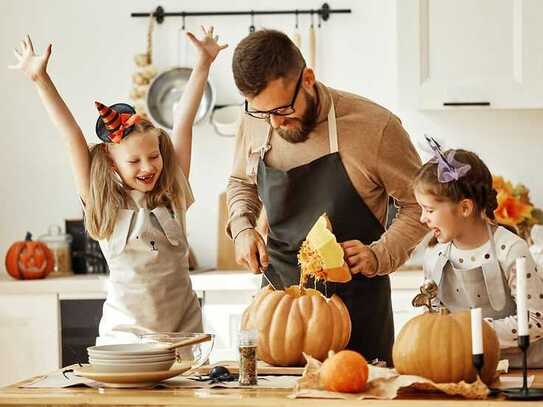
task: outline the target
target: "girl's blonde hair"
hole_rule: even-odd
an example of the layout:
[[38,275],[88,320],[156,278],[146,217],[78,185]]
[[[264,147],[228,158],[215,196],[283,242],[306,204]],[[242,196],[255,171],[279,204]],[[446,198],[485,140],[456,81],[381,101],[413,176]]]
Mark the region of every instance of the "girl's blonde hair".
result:
[[[119,208],[127,208],[130,199],[119,177],[113,169],[111,159],[108,152],[106,143],[95,144],[90,149],[91,160],[89,193],[85,205],[85,226],[87,231],[92,238],[97,240],[108,239],[113,232]],[[170,137],[164,130],[157,128],[150,122],[146,120],[141,120],[127,137],[137,133],[142,133],[146,135],[157,135],[159,139],[159,147],[163,162],[163,168],[155,186],[151,192],[146,193],[147,207],[151,209],[160,206],[166,206],[172,211],[180,213],[182,209],[183,191],[181,185],[182,173]]]

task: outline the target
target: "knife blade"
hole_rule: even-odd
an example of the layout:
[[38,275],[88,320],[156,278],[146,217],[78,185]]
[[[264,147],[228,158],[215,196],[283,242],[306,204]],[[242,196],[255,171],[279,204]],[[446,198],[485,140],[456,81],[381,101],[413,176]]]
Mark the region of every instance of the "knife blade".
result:
[[282,285],[274,278],[276,276],[272,276],[267,270],[262,269],[264,268],[260,268],[260,271],[263,277],[274,290],[278,290],[282,289]]

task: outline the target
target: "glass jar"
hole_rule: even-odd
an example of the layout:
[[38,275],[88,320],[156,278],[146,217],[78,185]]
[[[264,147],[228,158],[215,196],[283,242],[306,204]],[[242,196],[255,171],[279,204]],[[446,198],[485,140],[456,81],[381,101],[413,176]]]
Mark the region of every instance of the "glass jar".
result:
[[242,330],[239,334],[239,381],[240,385],[257,385],[257,380],[256,356],[257,344],[257,332],[253,330]]
[[56,275],[67,274],[72,274],[71,263],[70,242],[71,244],[72,239],[71,235],[62,233],[60,225],[51,225],[48,229],[48,233],[39,237],[39,240],[45,243],[52,252],[54,260],[54,266],[52,274]]

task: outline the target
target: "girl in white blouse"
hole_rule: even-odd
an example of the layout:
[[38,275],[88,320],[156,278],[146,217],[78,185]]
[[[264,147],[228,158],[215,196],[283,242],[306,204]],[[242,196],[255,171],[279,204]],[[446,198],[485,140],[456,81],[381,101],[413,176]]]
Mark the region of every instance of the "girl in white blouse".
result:
[[494,211],[497,207],[496,191],[492,188],[492,176],[486,165],[475,153],[463,150],[442,151],[432,138],[428,140],[436,156],[420,169],[414,182],[415,196],[422,209],[421,222],[429,227],[433,236],[426,251],[424,263],[425,278],[434,280],[439,286],[437,301],[452,311],[481,307],[487,322],[492,325],[498,336],[503,357],[509,359],[512,366],[521,366],[520,351],[517,347],[516,288],[516,277],[515,260],[520,257],[526,257],[528,270],[528,298],[530,347],[528,351],[528,363],[531,368],[543,367],[543,272],[537,268],[526,242],[508,229],[495,223]]

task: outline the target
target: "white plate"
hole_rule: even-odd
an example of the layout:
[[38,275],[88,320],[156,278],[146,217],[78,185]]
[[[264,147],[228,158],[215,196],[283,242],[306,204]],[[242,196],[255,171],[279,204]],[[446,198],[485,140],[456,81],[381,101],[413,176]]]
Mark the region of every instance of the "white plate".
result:
[[107,387],[124,388],[146,387],[154,385],[166,379],[176,376],[185,372],[190,369],[190,367],[176,364],[171,369],[162,371],[152,372],[113,373],[107,372],[101,372],[89,365],[83,365],[83,367],[78,367],[74,369],[74,374],[102,383]]
[[120,364],[114,361],[110,362],[102,363],[94,362],[94,361],[90,363],[97,371],[111,373],[122,373],[141,372],[145,372],[164,371],[170,369],[173,364],[175,360],[171,358],[171,360],[159,362],[145,363]]
[[94,356],[109,356],[113,355],[120,356],[129,356],[160,355],[175,354],[175,350],[171,350],[165,349],[165,345],[150,343],[132,343],[130,344],[103,345],[88,347],[87,350],[89,355]]
[[175,355],[161,355],[157,356],[153,355],[145,356],[117,356],[113,355],[109,356],[93,355],[89,355],[89,360],[93,359],[92,360],[103,363],[109,363],[114,361],[121,363],[136,363],[157,362],[175,359]]

